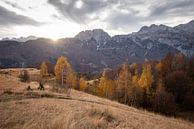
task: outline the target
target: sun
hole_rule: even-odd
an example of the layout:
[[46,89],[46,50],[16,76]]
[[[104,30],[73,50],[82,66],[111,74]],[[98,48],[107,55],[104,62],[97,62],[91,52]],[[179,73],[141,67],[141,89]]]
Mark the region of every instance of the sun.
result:
[[57,36],[53,35],[49,35],[45,37],[52,39],[53,41],[57,41],[60,37],[56,35]]
[[75,3],[75,7],[79,9],[82,8],[84,3],[82,3],[84,2],[80,0]]
[[56,42],[60,39],[58,38],[52,38],[51,37],[52,41]]

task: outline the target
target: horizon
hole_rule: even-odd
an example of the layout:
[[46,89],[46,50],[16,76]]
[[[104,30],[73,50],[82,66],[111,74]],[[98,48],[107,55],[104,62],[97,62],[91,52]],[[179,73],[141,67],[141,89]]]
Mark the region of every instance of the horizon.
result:
[[190,0],[169,1],[165,0],[160,1],[154,0],[149,1],[147,0],[138,0],[134,1],[120,0],[57,0],[39,0],[39,2],[34,1],[30,0],[25,2],[21,0],[2,0],[0,3],[0,39],[7,37],[27,37],[31,35],[38,37],[42,37],[54,39],[58,39],[66,37],[73,37],[78,33],[84,30],[92,30],[96,28],[102,29],[110,35],[127,34],[134,32],[136,32],[143,26],[154,24],[161,24],[166,25],[172,27],[181,24],[185,23],[194,19],[194,2]]
[[[145,27],[143,26],[142,26],[136,31],[129,32],[127,33],[115,34],[111,34],[107,31],[103,29],[99,28],[90,29],[84,30],[82,30],[76,33],[75,35],[67,37],[61,37],[57,38],[47,37],[42,37],[44,36],[40,37],[42,36],[39,37],[35,35],[22,36],[14,37],[4,37],[0,38],[0,40],[7,39],[5,38],[12,39],[27,38],[33,36],[31,37],[36,37],[37,39],[40,38],[50,39],[54,41],[56,41],[60,39],[67,38],[73,38],[78,34],[83,31],[89,31],[87,30],[91,31],[89,30],[93,31],[91,30],[96,30],[100,29],[109,34],[109,36],[113,37],[117,35],[126,35],[130,34],[135,33],[141,30],[142,27]],[[179,25],[190,23],[192,21],[194,21],[194,20],[190,20],[184,23],[179,24],[172,26],[167,25],[163,24],[153,24],[145,25],[145,26],[150,27],[152,25],[159,25],[157,26],[161,25],[164,25],[168,27],[172,27],[171,28],[175,27]]]

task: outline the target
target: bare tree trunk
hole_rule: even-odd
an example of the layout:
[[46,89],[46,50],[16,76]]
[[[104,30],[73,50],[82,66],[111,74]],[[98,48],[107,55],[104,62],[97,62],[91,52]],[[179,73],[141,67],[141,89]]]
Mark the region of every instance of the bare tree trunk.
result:
[[129,82],[129,73],[127,73],[127,75],[125,79],[125,104],[127,104],[127,92],[128,88],[127,88],[129,84],[128,80]]
[[64,69],[62,69],[61,76],[61,84],[63,88],[64,86],[64,77],[63,79],[64,75]]
[[108,89],[106,85],[106,98],[108,98],[108,94],[107,89]]
[[[127,82],[125,83],[125,105],[127,103]],[[127,81],[127,80],[126,80]]]

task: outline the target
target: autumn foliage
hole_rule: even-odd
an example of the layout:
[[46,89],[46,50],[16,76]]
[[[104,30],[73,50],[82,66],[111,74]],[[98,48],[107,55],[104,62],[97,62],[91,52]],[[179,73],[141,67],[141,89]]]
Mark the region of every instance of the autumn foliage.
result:
[[71,71],[72,71],[71,68],[71,67],[68,61],[67,62],[67,58],[63,56],[62,56],[58,58],[55,66],[55,75],[57,80],[61,80],[62,78],[61,74],[62,76],[62,70],[65,70],[63,71],[67,73]]
[[42,62],[40,68],[40,77],[43,78],[47,76],[48,74],[48,68],[45,62]]
[[71,66],[66,57],[63,56],[59,57],[56,63],[55,68],[55,73],[56,79],[60,84],[62,80],[62,76],[63,78],[63,83],[69,87],[73,87],[75,88],[77,84],[77,80],[74,72],[73,71]]
[[106,71],[104,71],[101,78],[100,79],[99,86],[98,87],[98,91],[97,91],[99,96],[105,97],[108,98],[112,98],[113,97],[115,85],[113,80],[109,79],[107,75],[106,76]]
[[87,83],[85,79],[82,77],[79,79],[79,90],[84,91],[85,91],[87,87]]
[[[105,70],[102,74],[101,78],[99,78],[99,84],[97,88],[98,89],[96,95],[107,98],[117,100],[117,101],[128,105],[132,105],[138,107],[142,107],[153,111],[162,113],[168,115],[175,115],[178,110],[193,110],[194,104],[193,105],[194,97],[194,69],[193,71],[194,65],[194,58],[187,59],[181,52],[175,55],[169,53],[164,58],[159,61],[146,61],[142,64],[136,64],[134,63],[130,65],[126,63],[122,64],[119,69],[113,70]],[[117,73],[115,74],[108,74],[110,73]]]
[[69,85],[73,87],[82,91],[110,99],[115,100],[121,103],[138,107],[145,108],[149,110],[161,113],[167,115],[175,115],[177,111],[182,110],[193,110],[194,104],[193,105],[194,99],[194,58],[187,58],[181,53],[174,55],[169,53],[162,59],[158,61],[146,61],[141,64],[132,63],[134,64],[123,63],[118,69],[107,69],[102,72],[100,77],[90,76],[85,76],[76,77],[76,76],[71,67],[71,66],[65,57],[59,57],[56,64],[55,69],[56,80],[62,81],[61,80],[62,71],[64,71],[65,80],[65,84]]

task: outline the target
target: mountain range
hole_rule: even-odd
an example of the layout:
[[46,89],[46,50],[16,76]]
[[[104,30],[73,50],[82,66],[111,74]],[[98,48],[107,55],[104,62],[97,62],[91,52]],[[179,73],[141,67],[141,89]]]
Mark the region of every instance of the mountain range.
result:
[[67,57],[69,61],[73,66],[76,71],[83,72],[97,72],[105,68],[116,68],[121,64],[126,61],[130,63],[135,62],[142,62],[145,60],[156,60],[160,59],[170,52],[175,53],[181,52],[188,57],[194,56],[194,21],[190,21],[189,23],[180,25],[173,27],[162,25],[157,25],[153,24],[150,26],[143,26],[138,32],[134,32],[126,35],[116,35],[111,37],[108,33],[101,29],[88,30],[78,33],[75,37],[71,38],[66,38],[55,41],[45,38],[38,38],[34,37],[30,39],[23,38],[23,41],[10,39],[4,39],[0,41],[0,68],[15,67],[34,67],[38,65],[42,61],[49,61],[54,64],[59,56],[63,55]]
[[16,37],[12,38],[8,38],[8,37],[2,39],[2,41],[10,41],[8,40],[20,42],[25,42],[29,40],[36,40],[38,38],[35,36],[27,36],[29,37],[24,37],[14,38]]

